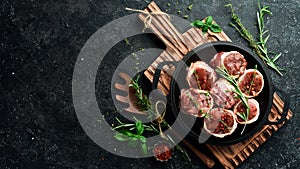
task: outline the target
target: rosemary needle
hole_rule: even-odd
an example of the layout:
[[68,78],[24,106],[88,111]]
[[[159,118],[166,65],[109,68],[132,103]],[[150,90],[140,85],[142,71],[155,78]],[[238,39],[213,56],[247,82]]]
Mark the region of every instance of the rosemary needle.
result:
[[[240,18],[235,12],[231,3],[226,5],[225,7],[229,7],[230,8],[231,16],[233,22],[230,23],[230,26],[234,27],[244,39],[246,39],[249,43],[249,45],[253,50],[268,66],[274,70],[280,75],[282,76],[283,74],[275,63],[279,58],[281,55],[281,53],[277,54],[275,54],[272,52],[268,52],[267,45],[266,45],[268,40],[270,36],[270,34],[267,35],[268,31],[265,28],[264,22],[264,18],[265,14],[271,14],[271,11],[270,11],[268,6],[261,7],[260,2],[260,0],[258,0],[258,7],[259,11],[257,13],[257,21],[258,25],[257,25],[259,33],[258,41],[255,40],[250,32],[242,23]],[[274,54],[275,55],[271,58],[270,59],[270,54]]]

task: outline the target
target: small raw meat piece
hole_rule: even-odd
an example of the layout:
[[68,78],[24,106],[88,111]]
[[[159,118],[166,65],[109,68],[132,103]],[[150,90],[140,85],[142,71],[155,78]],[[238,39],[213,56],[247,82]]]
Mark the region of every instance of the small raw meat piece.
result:
[[203,117],[213,106],[213,99],[209,93],[209,92],[202,90],[191,88],[189,89],[183,89],[181,90],[180,101],[180,105],[181,111],[182,109],[184,113],[198,117]]
[[233,51],[229,52],[221,52],[217,53],[211,61],[210,60],[210,65],[214,67],[221,67],[224,65],[227,70],[229,74],[236,78],[243,74],[246,69],[247,65],[247,62],[243,55],[236,51]]
[[240,115],[245,114],[246,116],[246,108],[241,101],[235,105],[234,110],[234,114],[236,115],[236,119],[238,123],[243,124],[249,124],[255,122],[258,118],[260,113],[259,104],[255,99],[249,99],[248,102],[250,108],[249,115],[246,122],[242,117],[241,119]]
[[258,70],[254,69],[247,69],[244,74],[239,78],[238,83],[239,87],[245,96],[246,97],[251,98],[257,96],[262,90],[264,86],[264,81],[263,76]]
[[205,131],[212,135],[216,137],[222,138],[228,135],[230,135],[235,131],[237,127],[237,123],[235,120],[236,117],[235,117],[234,113],[230,110],[223,109],[219,108],[213,108],[208,114],[207,118],[204,119],[204,126]]
[[189,66],[188,73],[186,79],[191,88],[197,88],[201,90],[210,90],[212,85],[215,81],[217,77],[215,72],[209,65],[202,61],[196,61],[198,62],[191,63],[190,68]]
[[212,87],[211,92],[211,93],[213,96],[215,103],[223,108],[229,109],[238,102],[238,99],[236,97],[236,93],[234,93],[234,86],[231,85],[226,79],[222,78],[221,78],[215,82]]

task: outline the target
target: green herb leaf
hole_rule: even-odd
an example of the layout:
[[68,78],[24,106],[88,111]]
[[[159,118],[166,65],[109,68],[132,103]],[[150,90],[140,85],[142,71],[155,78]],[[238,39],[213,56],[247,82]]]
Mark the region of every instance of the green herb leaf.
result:
[[217,33],[221,32],[222,30],[219,25],[215,24],[212,24],[210,28],[212,31],[212,32]]
[[139,137],[139,138],[142,143],[146,143],[146,137],[142,136]]
[[212,16],[208,16],[205,21],[205,23],[199,20],[195,20],[195,21],[191,23],[191,26],[198,27],[196,28],[201,28],[203,33],[206,33],[208,30],[209,28],[212,32],[217,33],[218,33],[222,31],[222,30],[219,25],[211,23],[213,22],[213,18]]
[[129,137],[124,135],[125,134],[120,133],[116,133],[114,136],[114,138],[115,138],[119,141],[128,141],[131,139]]
[[208,25],[212,25],[213,17],[212,16],[208,16],[206,20],[206,24]]
[[272,60],[274,62],[276,62],[282,54],[280,53],[276,55]]
[[143,154],[147,154],[148,152],[148,148],[146,144],[147,143],[142,143],[141,146]]
[[137,134],[140,135],[144,132],[144,128],[143,124],[139,119],[136,123]]
[[208,26],[206,25],[205,24],[202,28],[202,33],[206,33],[208,30]]
[[119,132],[126,136],[130,137],[134,137],[135,134],[134,134],[128,130],[122,130]]
[[177,145],[175,146],[177,150],[181,152],[184,158],[190,161],[191,161],[191,160],[188,154],[185,149],[180,146],[181,145]]
[[193,4],[190,4],[187,8],[188,10],[192,10]]
[[195,21],[191,23],[191,27],[192,26],[199,28],[202,28],[205,24],[205,23],[199,20],[195,20]]
[[244,113],[242,113],[238,112],[237,115],[245,121],[247,120]]
[[138,144],[138,142],[136,141],[129,141],[127,145],[130,147],[136,147]]

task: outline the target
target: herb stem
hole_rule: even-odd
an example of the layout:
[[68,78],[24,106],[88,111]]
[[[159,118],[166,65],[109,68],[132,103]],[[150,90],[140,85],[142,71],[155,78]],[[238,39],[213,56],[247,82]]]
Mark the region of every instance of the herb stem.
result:
[[258,39],[258,42],[255,40],[250,32],[242,23],[240,18],[235,12],[231,3],[226,5],[225,7],[229,7],[230,8],[231,16],[233,22],[230,23],[230,26],[234,27],[244,39],[246,39],[249,43],[249,45],[253,50],[265,63],[267,65],[275,71],[281,76],[283,76],[275,62],[281,55],[281,53],[275,55],[272,60],[269,55],[270,53],[267,48],[267,42],[270,36],[270,34],[266,35],[267,31],[269,30],[265,30],[264,18],[265,14],[271,14],[271,12],[268,8],[270,7],[266,6],[262,7],[260,3],[260,0],[258,0],[258,6],[257,19],[259,35],[257,39]]
[[[219,67],[216,70],[217,74],[218,73],[228,81],[234,88],[233,92],[236,93],[238,98],[241,99],[242,103],[246,108],[246,116],[241,115],[240,117],[247,122],[249,115],[250,111],[250,107],[248,103],[248,99],[244,96],[235,78],[230,75],[224,65],[221,67],[223,68]],[[241,134],[243,134],[244,130],[242,130]],[[245,129],[246,124],[246,122],[244,127]]]
[[252,86],[253,86],[254,80],[256,75],[257,65],[255,65],[255,70],[252,76],[251,83],[250,81],[250,86],[248,92],[248,94],[250,94]]

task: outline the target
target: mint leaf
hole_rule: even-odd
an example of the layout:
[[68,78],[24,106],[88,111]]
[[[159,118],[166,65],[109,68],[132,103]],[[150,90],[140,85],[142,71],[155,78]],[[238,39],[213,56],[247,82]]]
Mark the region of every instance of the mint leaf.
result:
[[208,26],[206,24],[204,27],[203,25],[202,32],[205,33],[208,31]]
[[199,28],[202,28],[205,24],[205,23],[199,20],[195,20],[195,21],[191,23],[191,27],[192,26]]
[[143,154],[147,154],[147,153],[148,149],[147,151],[148,148],[146,144],[147,143],[143,143],[142,145],[141,143],[141,146]]
[[222,30],[219,25],[215,24],[213,24],[213,18],[212,16],[208,16],[205,21],[205,23],[199,20],[195,20],[195,21],[191,23],[191,26],[198,27],[196,28],[201,28],[203,33],[206,33],[208,30],[209,28],[212,32],[217,33],[218,33],[222,31]]
[[141,121],[139,119],[136,123],[136,126],[137,134],[140,135],[144,132],[144,127]]
[[140,136],[139,138],[142,143],[146,143],[146,138],[144,136]]
[[213,24],[210,26],[210,30],[215,33],[218,33],[222,31],[222,30],[219,25],[215,24]]
[[212,25],[213,17],[212,16],[208,16],[206,20],[206,24],[208,25]]
[[127,145],[130,147],[136,147],[138,143],[137,141],[129,141]]
[[120,133],[116,133],[114,136],[114,138],[115,138],[119,141],[127,141],[131,139],[129,137],[124,135],[125,134]]
[[128,130],[121,130],[120,133],[124,135],[130,137],[132,137],[136,134],[134,134]]

